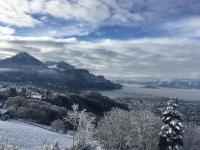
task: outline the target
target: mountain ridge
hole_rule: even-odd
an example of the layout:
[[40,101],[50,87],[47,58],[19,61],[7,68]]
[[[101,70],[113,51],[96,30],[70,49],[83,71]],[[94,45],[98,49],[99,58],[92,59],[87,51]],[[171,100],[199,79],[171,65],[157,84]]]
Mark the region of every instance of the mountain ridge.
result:
[[66,89],[87,90],[89,89],[94,90],[111,90],[118,89],[122,87],[120,84],[111,82],[111,81],[104,78],[104,76],[97,76],[91,73],[86,69],[77,69],[73,66],[63,61],[58,62],[46,61],[48,62],[43,62],[25,52],[21,52],[23,53],[19,53],[12,57],[0,60],[0,69],[8,69],[0,72],[0,81],[13,83],[20,84],[39,86],[43,87],[59,89]]

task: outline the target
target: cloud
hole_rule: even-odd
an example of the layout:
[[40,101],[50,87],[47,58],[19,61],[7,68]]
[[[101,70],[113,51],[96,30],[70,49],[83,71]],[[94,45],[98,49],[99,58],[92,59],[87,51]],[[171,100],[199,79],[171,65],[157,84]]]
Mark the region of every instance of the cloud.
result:
[[66,39],[60,39],[44,37],[39,38],[33,37],[19,37],[7,36],[7,38],[3,37],[0,37],[0,56],[3,58],[13,55],[15,53],[22,51],[26,51],[44,61],[47,60],[51,60],[58,61],[63,60],[79,68],[86,68],[96,74],[102,74],[109,78],[125,79],[131,79],[137,77],[150,77],[179,78],[183,78],[187,76],[189,78],[196,78],[200,77],[200,72],[197,68],[199,67],[200,59],[199,60],[200,52],[199,50],[200,46],[199,40],[180,38],[147,38],[123,40],[118,40],[106,39],[91,41],[80,41],[74,38]]
[[43,37],[29,37],[13,36],[0,36],[0,40],[2,41],[15,42],[23,42],[21,43],[26,42],[24,43],[29,42],[47,42],[62,43],[76,43],[77,41],[77,39],[73,37],[71,38],[59,39],[59,38]]
[[[63,36],[62,35],[64,34],[69,36],[72,35],[87,35],[92,32],[103,26],[108,25],[130,26],[138,23],[143,21],[143,17],[140,14],[136,13],[132,13],[128,10],[120,7],[116,0],[105,1],[97,0],[85,0],[71,1],[61,0],[55,1],[51,0],[43,3],[41,8],[43,9],[39,11],[39,12],[44,15],[48,15],[68,21],[75,22],[64,27],[62,27],[54,31],[55,34]],[[32,11],[34,12],[38,12],[38,8],[37,11]],[[42,5],[40,4],[36,4],[40,6]],[[33,1],[33,6],[35,1]],[[52,32],[49,33],[52,35]]]
[[165,23],[160,27],[168,31],[171,35],[175,36],[188,37],[200,37],[200,17],[199,17],[195,16],[197,17],[189,17],[175,21],[167,22]]
[[29,8],[28,1],[26,0],[15,1],[11,0],[4,0],[0,1],[0,22],[5,24],[8,25],[12,25],[20,27],[33,27],[39,24],[41,22],[38,20],[33,18],[29,13]]
[[[103,1],[105,0],[79,0],[75,1],[63,0],[39,0],[41,1],[35,0],[22,0],[18,1],[8,0],[2,0],[0,3],[1,6],[0,11],[0,23],[13,26],[22,28],[25,27],[31,28],[44,26],[48,27],[43,29],[47,36],[51,36],[75,35],[86,35],[91,32],[92,32],[102,26],[109,25],[129,26],[137,24],[145,19],[138,13],[132,13],[127,9],[120,7],[120,6],[117,0]],[[54,17],[54,21],[57,22],[56,20],[63,20],[64,25],[62,23],[57,26],[52,26],[52,17],[50,21],[48,18],[49,16]]]
[[72,25],[67,25],[69,26],[58,28],[60,29],[52,29],[54,30],[50,29],[51,30],[47,31],[47,35],[49,35],[51,37],[56,37],[71,36],[77,35],[80,36],[87,35],[91,32],[95,30],[92,28],[86,27],[88,26]]
[[12,28],[1,26],[0,27],[0,35],[11,35],[15,33],[15,30]]
[[[4,26],[8,26],[12,28],[23,29],[26,31],[23,32],[24,36],[31,34],[35,34],[36,30],[41,31],[37,34],[41,34],[43,36],[59,37],[72,36],[87,36],[91,33],[98,31],[101,28],[111,26],[118,26],[124,28],[130,27],[144,31],[149,32],[153,29],[158,32],[157,30],[158,26],[166,22],[170,22],[176,19],[182,19],[186,16],[191,17],[189,16],[199,15],[200,9],[200,2],[195,0],[169,0],[165,1],[157,0],[136,0],[132,1],[128,0],[77,0],[73,1],[69,0],[22,0],[18,1],[10,0],[0,0],[0,23]],[[18,31],[14,34],[18,35]],[[26,30],[31,28],[33,30]]]
[[200,1],[194,0],[169,0],[165,1],[161,0],[70,0],[22,0],[18,1],[10,0],[0,0],[0,57],[4,58],[21,51],[26,51],[42,60],[48,59],[55,60],[64,60],[79,68],[87,68],[91,71],[98,74],[103,74],[111,78],[130,78],[139,76],[146,77],[163,77],[170,78],[187,76],[191,78],[196,78],[200,77],[200,71],[198,71],[200,61],[199,60],[200,52],[199,51],[200,45],[198,40],[200,36]]

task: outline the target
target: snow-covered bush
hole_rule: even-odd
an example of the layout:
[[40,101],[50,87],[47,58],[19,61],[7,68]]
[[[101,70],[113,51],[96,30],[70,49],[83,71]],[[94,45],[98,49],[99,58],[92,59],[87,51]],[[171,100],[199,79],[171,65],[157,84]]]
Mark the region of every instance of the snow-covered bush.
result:
[[51,124],[51,128],[56,131],[59,132],[65,132],[65,126],[64,121],[60,119],[58,119],[54,120]]
[[99,121],[98,126],[96,131],[96,135],[97,141],[101,144],[104,149],[109,150],[134,150],[132,149],[143,150],[145,149],[150,150],[154,150],[158,149],[157,145],[159,140],[158,136],[157,136],[159,132],[159,128],[161,124],[161,119],[152,113],[148,111],[140,110],[127,111],[118,109],[113,109],[113,110],[107,113],[103,119]]
[[73,128],[73,135],[72,133],[73,139],[73,149],[79,150],[84,149],[87,147],[88,147],[89,141],[92,137],[94,129],[94,124],[95,117],[93,117],[88,113],[87,113],[85,109],[81,111],[79,111],[79,109],[78,105],[74,104],[72,107],[72,111],[68,111],[67,115],[64,119],[65,122],[68,122],[72,124]]
[[19,150],[19,148],[11,145],[5,144],[0,144],[0,150]]
[[59,147],[59,146],[58,142],[55,142],[55,144],[49,145],[45,145],[43,148],[43,150],[61,150]]
[[183,136],[182,125],[181,121],[182,121],[181,117],[178,111],[177,110],[177,99],[173,98],[170,98],[169,102],[168,100],[168,103],[166,111],[163,112],[163,119],[164,124],[160,133],[160,142],[159,144],[160,150],[182,150],[183,148]]
[[96,149],[91,149],[93,148],[89,145],[85,145],[81,147],[77,146],[79,145],[75,145],[71,147],[70,150],[94,150]]

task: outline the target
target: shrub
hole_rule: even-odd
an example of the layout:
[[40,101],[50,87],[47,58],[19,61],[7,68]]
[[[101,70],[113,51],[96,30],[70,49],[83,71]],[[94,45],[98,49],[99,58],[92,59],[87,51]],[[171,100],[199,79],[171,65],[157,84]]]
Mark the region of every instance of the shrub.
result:
[[18,118],[26,119],[35,121],[35,122],[49,125],[53,121],[59,118],[62,118],[66,113],[66,109],[62,107],[60,107],[44,101],[33,99],[26,99],[23,97],[12,97],[7,100],[5,106],[8,110],[10,115]]
[[59,132],[66,132],[66,130],[65,126],[64,121],[60,119],[58,119],[54,120],[51,124],[51,128],[56,131]]
[[19,150],[19,148],[11,145],[5,144],[0,144],[0,150]]
[[43,150],[61,150],[59,147],[59,145],[57,141],[55,144],[49,145],[45,145],[43,148]]

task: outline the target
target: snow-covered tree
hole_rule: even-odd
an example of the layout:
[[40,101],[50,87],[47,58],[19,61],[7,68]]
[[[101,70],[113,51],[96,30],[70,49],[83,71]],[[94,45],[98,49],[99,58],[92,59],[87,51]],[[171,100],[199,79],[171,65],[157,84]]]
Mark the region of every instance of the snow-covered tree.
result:
[[127,131],[131,131],[131,125],[129,116],[127,111],[122,110],[118,109],[113,109],[113,110],[105,114],[104,118],[103,118],[98,122],[98,126],[96,132],[96,136],[98,141],[102,146],[105,150],[110,150],[117,149],[115,150],[122,149],[122,150],[126,149],[128,150],[129,148],[128,144],[130,133],[128,135]]
[[159,128],[161,125],[161,118],[152,113],[153,112],[142,110],[136,110],[130,112],[131,118],[131,124],[133,129],[135,129],[135,134],[132,134],[132,139],[136,140],[134,141],[136,142],[132,144],[134,145],[137,144],[137,150],[158,150],[159,137],[157,136],[159,132]]
[[68,122],[72,124],[73,128],[73,149],[78,150],[84,149],[84,147],[88,145],[88,140],[92,138],[94,128],[94,124],[95,117],[91,116],[89,113],[88,114],[84,108],[82,111],[79,111],[79,106],[75,104],[73,105],[72,106],[72,111],[69,111],[64,119],[65,122]]
[[79,115],[80,115],[80,117],[78,121],[78,126],[77,131],[75,136],[76,142],[77,147],[81,148],[85,146],[86,145],[87,145],[88,140],[91,139],[92,136],[94,132],[94,124],[93,124],[95,119],[96,118],[89,115],[89,114],[84,111],[86,110],[82,111],[81,111]]
[[200,131],[199,126],[194,125],[190,124],[189,125],[185,125],[183,126],[184,128],[183,142],[184,144],[184,150],[199,150],[200,148]]
[[72,106],[72,111],[68,111],[67,115],[68,116],[64,117],[64,121],[71,124],[73,127],[73,136],[72,134],[73,138],[73,147],[75,144],[75,132],[78,127],[78,121],[80,116],[79,113],[78,109],[78,105],[74,104]]
[[128,111],[117,109],[113,109],[113,110],[107,113],[103,119],[99,121],[96,133],[96,135],[98,142],[102,145],[105,150],[157,150],[158,148],[157,146],[159,141],[159,137],[157,136],[159,132],[159,128],[161,124],[161,119],[149,111],[140,110],[136,110]]
[[177,109],[178,104],[177,103],[177,99],[175,98],[170,98],[170,101],[169,99],[167,107],[166,109],[163,113],[163,119],[164,124],[161,130],[160,134],[160,138],[159,149],[162,150],[183,150],[183,136],[182,125],[181,121],[182,121],[181,117]]

